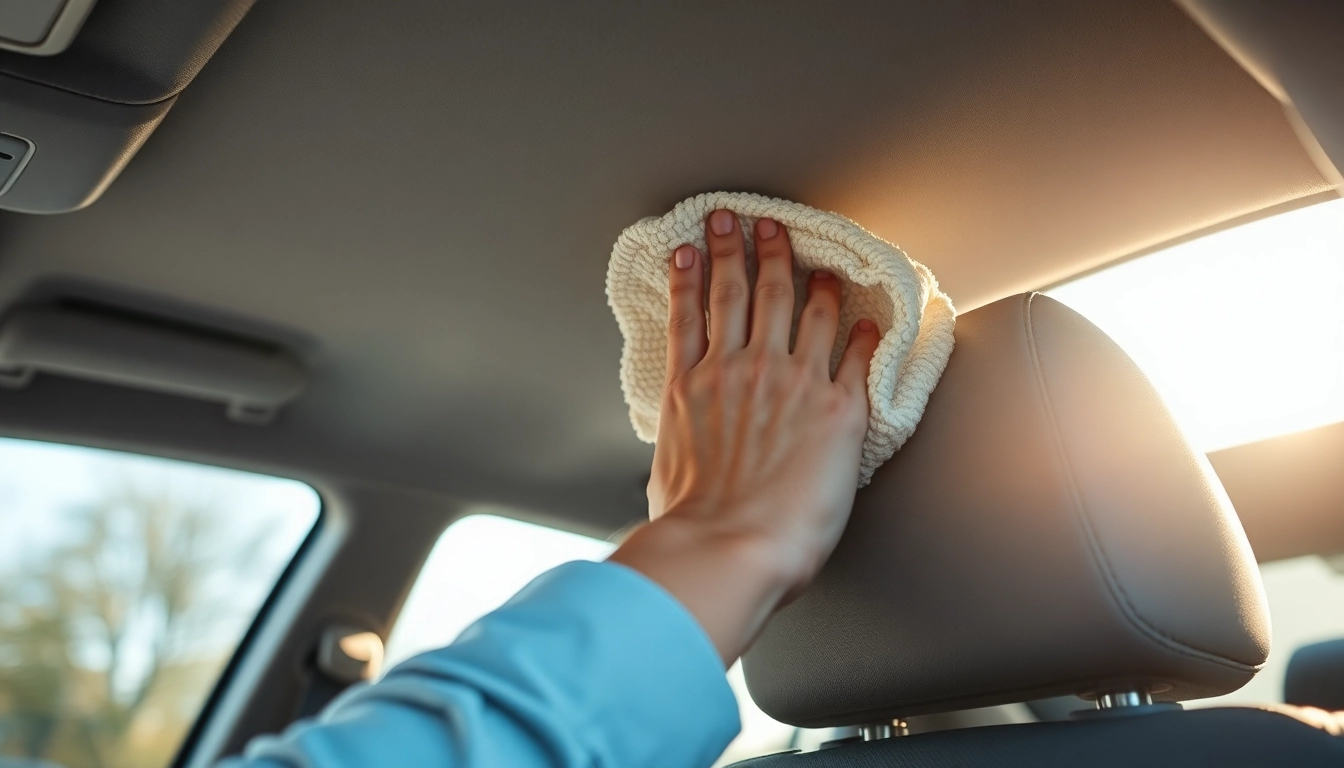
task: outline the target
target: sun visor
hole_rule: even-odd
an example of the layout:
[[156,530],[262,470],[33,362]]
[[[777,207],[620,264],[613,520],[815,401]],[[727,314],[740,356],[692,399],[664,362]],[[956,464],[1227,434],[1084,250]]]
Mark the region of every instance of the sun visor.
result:
[[157,126],[177,98],[245,14],[255,0],[38,0],[0,4],[0,121],[0,209],[34,213],[59,213],[83,208],[99,197]]

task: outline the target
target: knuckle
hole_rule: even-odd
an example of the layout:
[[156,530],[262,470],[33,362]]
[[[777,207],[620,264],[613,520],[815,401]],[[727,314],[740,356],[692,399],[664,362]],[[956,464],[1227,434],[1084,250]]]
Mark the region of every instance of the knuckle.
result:
[[810,320],[820,322],[832,322],[837,320],[837,313],[834,307],[824,303],[816,302],[810,302],[805,311],[806,315]]
[[716,388],[720,390],[739,387],[751,377],[752,371],[750,365],[745,365],[740,356],[733,356],[721,360],[719,365],[715,367],[713,381]]
[[738,245],[731,243],[716,244],[710,248],[712,259],[723,259],[738,258],[742,256],[742,250]]
[[743,285],[736,281],[726,281],[714,285],[711,291],[711,304],[716,305],[732,304],[738,302],[744,298],[745,294],[745,289]]
[[752,356],[750,368],[750,379],[757,388],[764,387],[771,390],[781,387],[786,387],[794,381],[794,367],[789,364],[789,360],[787,356],[782,357],[771,352],[760,352]]
[[859,370],[866,370],[870,356],[869,351],[854,346],[850,346],[844,351],[843,356],[845,360],[859,368]]
[[824,411],[829,414],[840,417],[847,413],[850,409],[850,402],[851,398],[847,389],[843,385],[829,388],[829,395],[823,402],[822,406]]
[[678,334],[690,332],[696,328],[699,319],[695,313],[689,312],[675,312],[669,317],[668,328],[669,332]]
[[770,355],[761,353],[752,356],[749,367],[750,374],[753,379],[763,379],[769,377],[773,370],[773,361]]
[[783,386],[787,391],[794,392],[802,391],[814,383],[815,379],[813,373],[807,366],[789,366],[781,375],[780,379]]
[[699,285],[693,280],[688,280],[684,281],[675,281],[670,284],[669,289],[670,296],[676,298],[693,298],[700,293]]
[[792,298],[792,286],[787,284],[776,282],[760,283],[757,288],[757,299],[761,301],[780,301]]

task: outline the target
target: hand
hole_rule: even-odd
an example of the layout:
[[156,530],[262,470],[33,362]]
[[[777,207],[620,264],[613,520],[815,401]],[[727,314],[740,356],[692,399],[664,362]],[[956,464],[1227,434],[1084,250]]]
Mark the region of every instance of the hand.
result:
[[708,337],[705,325],[702,256],[689,244],[678,248],[671,263],[668,369],[648,496],[653,522],[633,534],[611,559],[642,571],[674,594],[702,623],[727,665],[740,655],[777,607],[803,590],[824,563],[842,533],[852,505],[868,412],[866,385],[869,362],[880,338],[875,326],[865,319],[856,323],[833,382],[828,366],[838,327],[840,283],[825,272],[812,275],[794,349],[789,349],[793,311],[792,254],[787,232],[776,221],[760,219],[754,234],[759,267],[753,300],[749,300],[743,234],[734,213],[716,210],[707,220],[707,241],[711,266]]

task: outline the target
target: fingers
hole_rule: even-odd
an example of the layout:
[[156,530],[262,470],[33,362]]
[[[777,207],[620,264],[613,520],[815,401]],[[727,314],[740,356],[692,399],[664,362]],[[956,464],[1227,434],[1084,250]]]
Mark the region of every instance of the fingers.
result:
[[753,304],[750,345],[787,354],[791,327],[794,297],[793,291],[792,254],[788,236],[783,227],[771,219],[762,217],[755,226],[755,245],[759,268]]
[[794,355],[805,359],[814,367],[829,375],[831,355],[835,344],[838,327],[841,290],[839,281],[828,273],[819,271],[812,274],[808,284],[808,298],[800,319],[798,334],[794,350]]
[[871,360],[880,340],[880,335],[875,324],[865,318],[857,322],[851,331],[848,343],[835,376],[835,381],[843,385],[852,392],[867,392],[867,379]]
[[711,213],[706,222],[706,236],[711,265],[709,312],[709,352],[731,352],[742,348],[746,342],[749,303],[745,262],[745,242],[736,214],[720,209]]
[[691,368],[703,358],[707,346],[703,297],[703,271],[697,249],[690,245],[683,245],[674,252],[669,271],[669,308],[667,362],[667,376],[670,381]]

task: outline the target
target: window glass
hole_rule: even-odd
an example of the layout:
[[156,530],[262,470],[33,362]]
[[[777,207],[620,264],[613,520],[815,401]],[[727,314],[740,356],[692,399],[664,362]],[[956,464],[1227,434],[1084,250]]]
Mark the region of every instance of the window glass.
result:
[[0,766],[91,768],[161,768],[169,763],[255,615],[319,515],[320,500],[309,486],[289,480],[117,452],[0,438],[0,623]]
[[1068,283],[1046,292],[1086,316],[1115,340],[1147,374],[1195,445],[1207,452],[1344,420],[1344,200],[1336,200],[1269,217],[1143,256]]
[[[615,547],[609,542],[502,517],[482,514],[466,517],[448,528],[432,551],[388,639],[385,669],[412,655],[450,643],[465,627],[500,605],[539,574],[562,563],[575,560],[603,560]],[[738,699],[743,729],[717,765],[725,765],[748,757],[787,748],[795,730],[768,717],[750,700],[738,664],[729,673],[729,681]]]

